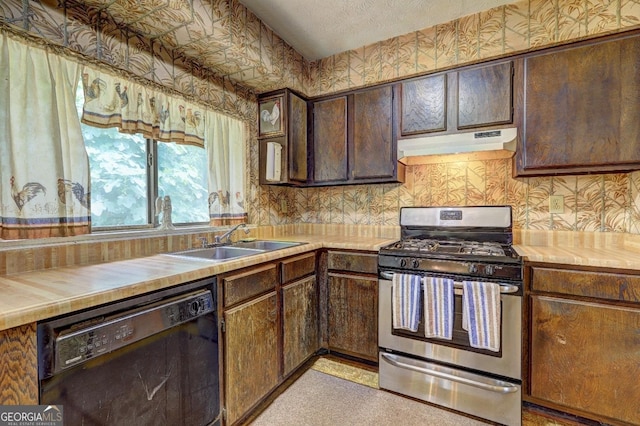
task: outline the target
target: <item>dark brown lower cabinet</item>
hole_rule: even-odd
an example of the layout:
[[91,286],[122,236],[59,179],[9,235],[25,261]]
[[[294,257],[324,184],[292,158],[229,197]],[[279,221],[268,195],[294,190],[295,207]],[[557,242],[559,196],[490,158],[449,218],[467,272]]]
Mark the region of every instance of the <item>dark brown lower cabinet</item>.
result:
[[318,328],[318,301],[316,279],[316,252],[311,252],[274,262],[270,262],[220,275],[218,286],[222,303],[223,321],[221,339],[223,358],[223,405],[226,411],[225,425],[242,424],[259,403],[319,349]]
[[377,277],[369,277],[360,275],[329,272],[328,277],[328,344],[330,350],[373,361],[377,361],[378,345],[377,333],[378,317],[378,282]]
[[598,273],[592,270],[534,267],[532,271],[532,292],[530,296],[530,315],[529,382],[527,399],[537,404],[611,424],[640,424],[640,327],[640,280],[638,276],[614,271]]
[[277,386],[279,380],[278,319],[277,299],[276,292],[274,291],[224,312],[225,324],[225,394],[226,424],[230,425],[234,423],[265,396],[268,392]]
[[283,310],[283,345],[284,367],[284,377],[292,372],[317,351],[319,346],[318,319],[318,300],[315,275],[314,275],[284,286],[282,290]]

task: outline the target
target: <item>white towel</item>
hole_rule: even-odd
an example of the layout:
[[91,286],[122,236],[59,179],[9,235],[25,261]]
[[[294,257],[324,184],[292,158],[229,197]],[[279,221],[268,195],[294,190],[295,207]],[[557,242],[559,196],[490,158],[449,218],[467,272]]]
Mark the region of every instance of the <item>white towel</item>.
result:
[[475,348],[490,350],[496,352],[500,350],[501,305],[500,300],[500,285],[495,283],[485,282],[463,281],[463,328],[468,331],[470,345]]
[[414,332],[417,331],[420,319],[420,300],[421,276],[406,274],[393,274],[392,283],[392,320],[394,329],[406,329]]
[[452,340],[454,300],[454,282],[452,279],[433,277],[424,277],[424,319],[425,337],[438,338]]

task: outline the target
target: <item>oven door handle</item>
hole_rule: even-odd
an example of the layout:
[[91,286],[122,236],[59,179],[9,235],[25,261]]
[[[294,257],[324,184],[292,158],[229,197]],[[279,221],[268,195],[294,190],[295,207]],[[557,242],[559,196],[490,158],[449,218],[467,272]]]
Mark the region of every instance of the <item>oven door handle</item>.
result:
[[[519,287],[515,285],[510,284],[500,283],[500,294],[507,294],[516,293],[519,291]],[[394,273],[386,271],[381,271],[380,274],[381,277],[387,280],[392,280]],[[454,282],[454,289],[463,289],[463,284],[460,282]]]
[[519,388],[518,386],[502,382],[498,385],[480,382],[467,377],[462,376],[420,367],[404,363],[398,360],[393,354],[381,353],[381,357],[390,364],[396,367],[401,368],[431,376],[471,386],[496,393],[505,394],[518,392]]

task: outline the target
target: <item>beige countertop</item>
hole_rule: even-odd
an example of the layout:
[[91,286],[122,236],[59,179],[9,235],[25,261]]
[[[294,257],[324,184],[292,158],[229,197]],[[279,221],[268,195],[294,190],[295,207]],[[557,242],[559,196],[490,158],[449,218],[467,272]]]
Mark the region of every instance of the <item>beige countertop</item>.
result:
[[[368,236],[308,235],[289,235],[270,239],[305,242],[299,246],[217,263],[199,259],[175,257],[164,254],[85,266],[62,267],[0,276],[0,330],[6,329],[88,308],[191,281],[258,264],[323,248],[374,251],[397,240],[397,238],[377,238]],[[629,244],[616,242],[592,244],[588,241],[567,241],[555,235],[553,240],[539,241],[537,236],[526,235],[513,247],[526,261],[640,270],[640,248],[636,241]]]
[[335,236],[288,236],[279,240],[306,242],[306,244],[289,248],[222,262],[212,262],[207,260],[179,257],[163,254],[127,260],[93,265],[50,269],[0,276],[0,330],[6,329],[111,302],[125,298],[238,269],[323,248],[375,251],[396,240],[379,238],[351,236],[347,237]]

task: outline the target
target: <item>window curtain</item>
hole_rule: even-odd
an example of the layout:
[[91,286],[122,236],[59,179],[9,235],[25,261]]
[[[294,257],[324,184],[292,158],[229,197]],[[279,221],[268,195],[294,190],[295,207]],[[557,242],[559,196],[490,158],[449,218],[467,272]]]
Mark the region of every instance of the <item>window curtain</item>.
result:
[[121,133],[138,133],[146,137],[160,141],[196,145],[204,148],[205,109],[193,103],[188,102],[183,99],[119,76],[85,66],[82,72],[82,81],[85,99],[82,117],[82,122],[88,125],[104,128],[117,127]]
[[41,238],[85,234],[90,232],[89,165],[75,103],[75,93],[80,73],[81,66],[35,45],[13,39],[7,33],[1,32],[0,40],[0,238],[5,239]]
[[247,219],[244,203],[245,194],[244,185],[245,169],[244,165],[245,151],[245,139],[244,124],[240,121],[212,111],[207,111],[206,118],[205,143],[210,167],[209,178],[209,204],[210,224],[214,226],[231,225],[242,223],[246,223]]

